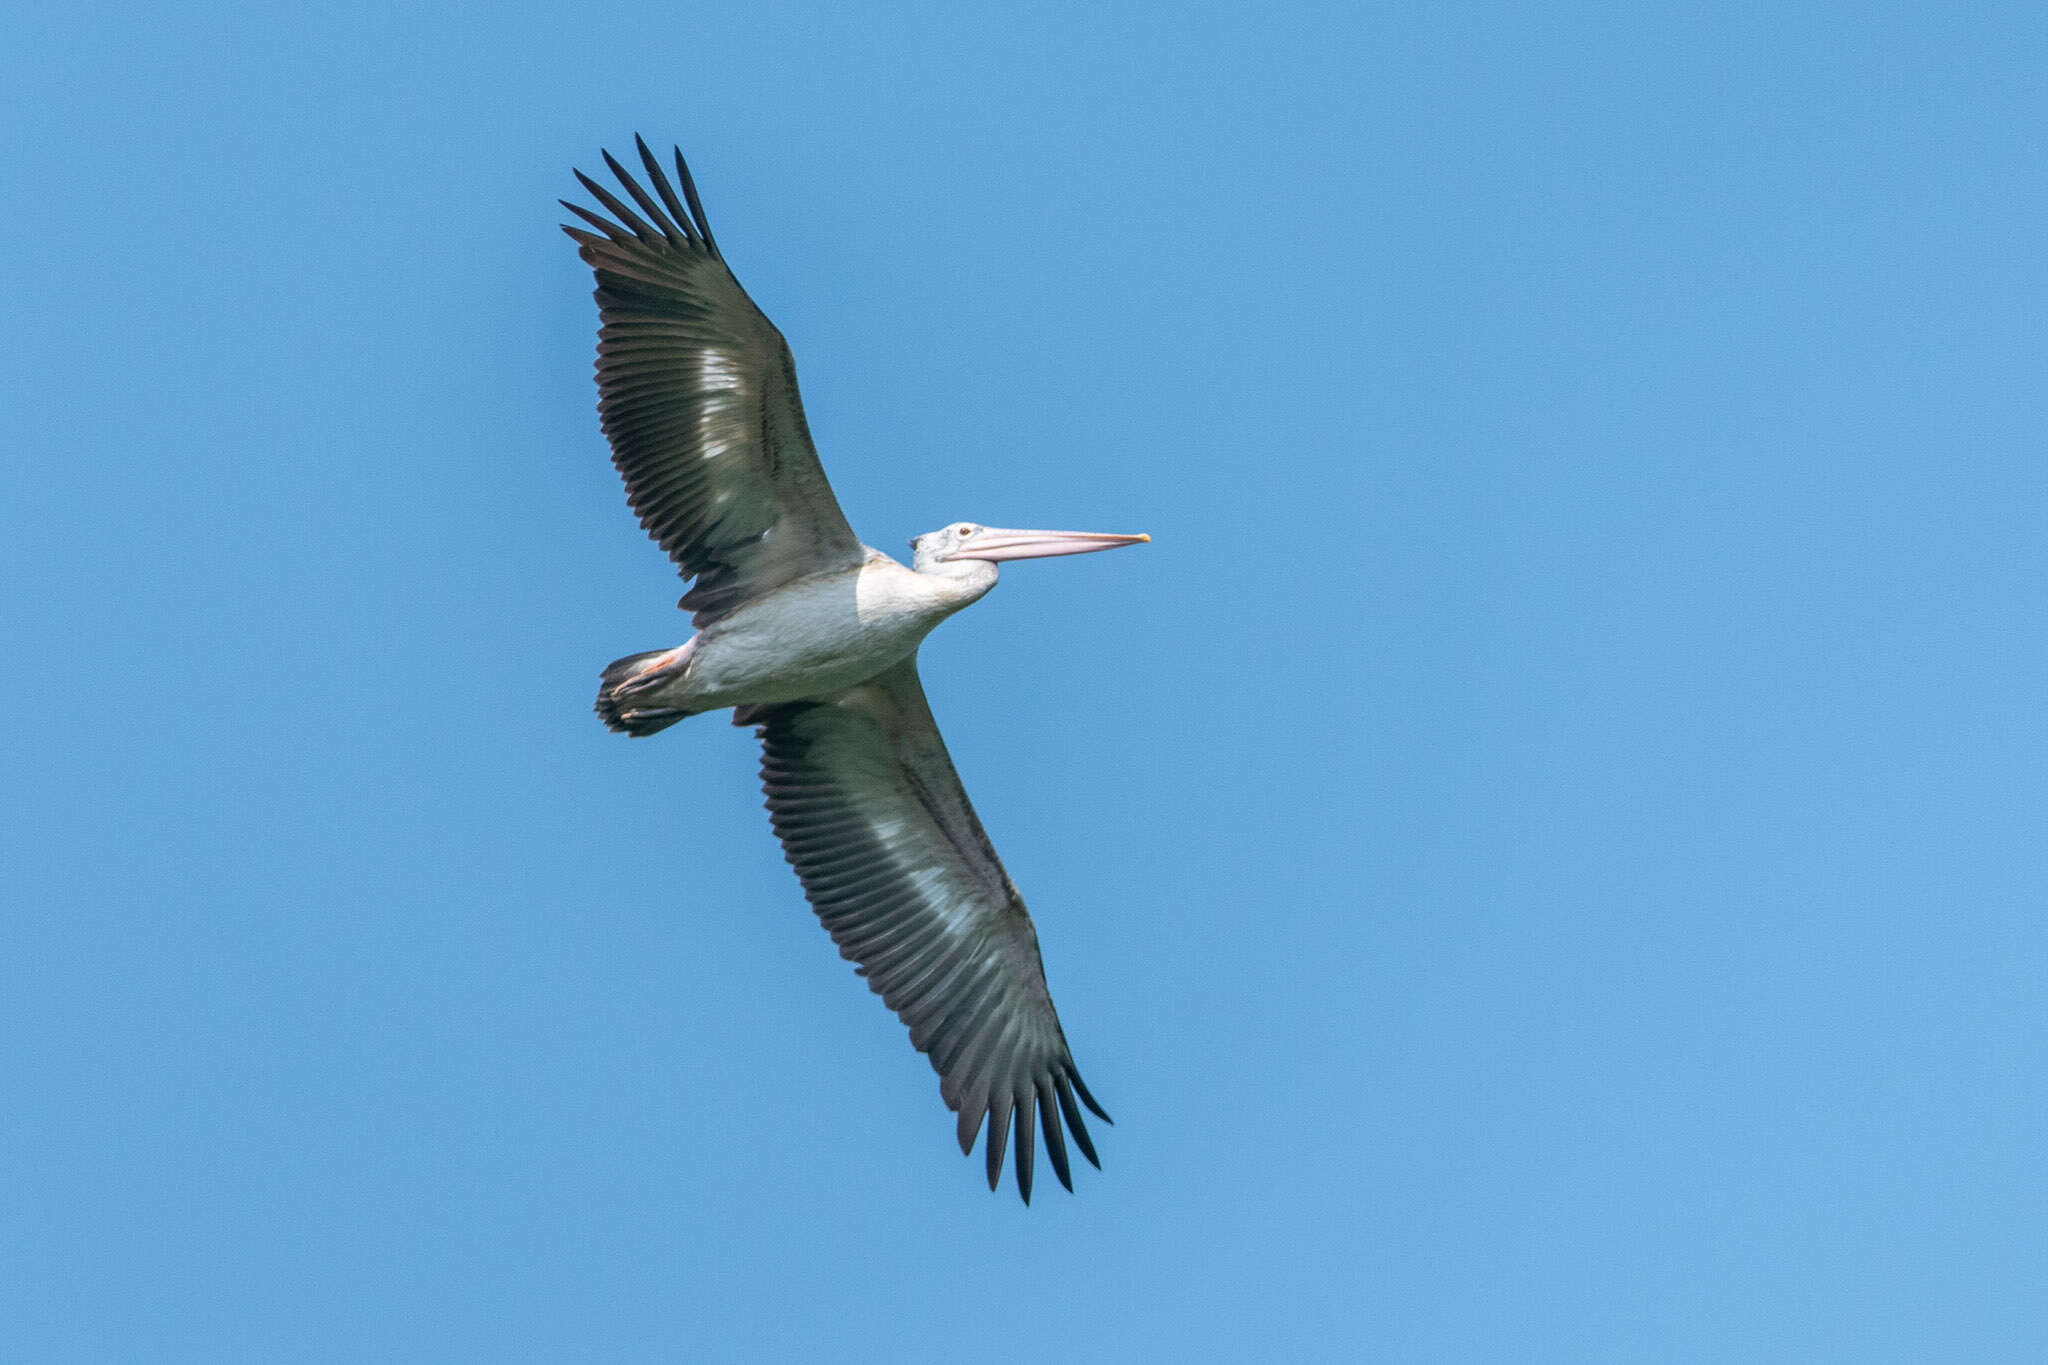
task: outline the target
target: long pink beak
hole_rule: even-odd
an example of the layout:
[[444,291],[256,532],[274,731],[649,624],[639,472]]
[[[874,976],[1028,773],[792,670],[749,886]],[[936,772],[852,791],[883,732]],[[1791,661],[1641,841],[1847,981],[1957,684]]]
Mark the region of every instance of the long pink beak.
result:
[[984,528],[942,558],[947,559],[977,559],[995,562],[1001,561],[1083,554],[1149,542],[1149,535]]

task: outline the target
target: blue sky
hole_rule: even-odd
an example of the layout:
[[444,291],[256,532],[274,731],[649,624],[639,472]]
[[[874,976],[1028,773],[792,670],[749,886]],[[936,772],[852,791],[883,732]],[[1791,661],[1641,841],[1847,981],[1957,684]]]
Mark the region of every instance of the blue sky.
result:
[[[250,5],[17,7],[6,18],[7,213],[0,216],[7,490],[0,507],[0,866],[0,1357],[37,1361],[891,1359],[1048,1354],[1140,1359],[2037,1359],[2048,1348],[2045,1030],[2048,359],[2048,27],[2035,7],[1492,5],[951,8],[369,5],[323,13]],[[1075,1055],[1118,1126],[1098,1135],[1106,1167],[1023,1208],[958,1156],[931,1071],[818,930],[766,829],[749,737],[710,718],[629,744],[587,714],[601,665],[684,637],[672,572],[625,512],[592,413],[593,306],[553,199],[637,130],[688,149],[728,258],[792,343],[824,461],[855,527],[885,550],[952,520],[1150,530],[1146,551],[1021,567],[925,648],[926,686],[984,818],[1032,906]]]

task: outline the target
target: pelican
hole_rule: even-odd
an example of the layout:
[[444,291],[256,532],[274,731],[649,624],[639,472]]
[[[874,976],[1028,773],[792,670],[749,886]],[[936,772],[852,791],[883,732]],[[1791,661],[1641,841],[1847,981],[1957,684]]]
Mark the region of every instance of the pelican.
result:
[[1033,923],[968,800],[921,688],[915,659],[922,640],[943,620],[990,592],[1003,562],[1096,552],[1149,541],[1147,535],[1004,529],[962,520],[915,538],[908,568],[856,537],[829,488],[805,421],[789,346],[728,270],[679,148],[674,181],[636,135],[649,190],[607,151],[602,157],[632,205],[580,170],[575,176],[604,212],[560,201],[588,227],[563,226],[596,276],[600,325],[596,371],[602,427],[638,521],[693,584],[680,601],[697,633],[678,647],[626,656],[604,669],[595,711],[611,730],[644,738],[696,714],[731,708],[735,725],[755,727],[763,748],[761,775],[772,826],[820,921],[936,1069],[963,1154],[970,1154],[986,1120],[985,1164],[990,1188],[997,1188],[1014,1121],[1016,1189],[1028,1205],[1033,1181],[1035,1118],[1059,1182],[1073,1190],[1062,1120],[1085,1159],[1100,1168],[1080,1107],[1109,1122],[1078,1073],[1047,988]]

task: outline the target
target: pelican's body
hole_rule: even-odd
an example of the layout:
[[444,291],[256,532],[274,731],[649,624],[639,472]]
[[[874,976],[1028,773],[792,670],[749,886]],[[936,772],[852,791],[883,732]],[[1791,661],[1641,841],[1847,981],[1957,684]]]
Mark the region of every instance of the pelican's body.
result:
[[1095,1162],[1081,1108],[1108,1120],[1081,1080],[1050,1000],[1031,919],[973,811],[925,701],[914,657],[937,624],[993,588],[1001,561],[1087,553],[1143,542],[1144,535],[1004,530],[962,521],[917,538],[908,568],[855,537],[827,484],[809,434],[787,345],[726,268],[680,154],[675,158],[683,199],[643,142],[638,145],[653,194],[606,153],[605,161],[640,212],[579,173],[610,217],[565,203],[597,232],[565,227],[598,279],[600,415],[632,507],[693,586],[683,599],[698,633],[678,647],[620,658],[604,671],[596,710],[610,728],[650,736],[695,714],[729,708],[763,740],[762,778],[772,825],[820,920],[933,1061],[964,1152],[985,1126],[988,1182],[996,1184],[1014,1121],[1018,1190],[1030,1199],[1036,1122],[1058,1178],[1071,1189],[1065,1133]]
[[613,727],[640,735],[703,711],[829,696],[871,679],[913,655],[927,634],[945,618],[983,596],[997,581],[993,564],[973,573],[920,573],[871,548],[860,566],[799,579],[718,619],[677,649],[638,657],[617,683],[608,685],[600,705]]

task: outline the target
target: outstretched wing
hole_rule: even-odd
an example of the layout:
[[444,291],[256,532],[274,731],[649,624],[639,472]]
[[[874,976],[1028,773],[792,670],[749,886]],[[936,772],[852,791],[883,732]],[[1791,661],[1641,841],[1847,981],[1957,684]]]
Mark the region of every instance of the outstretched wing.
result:
[[764,746],[762,772],[770,818],[810,902],[840,949],[910,1029],[912,1043],[931,1058],[966,1154],[987,1117],[986,1165],[991,1190],[999,1180],[1013,1116],[1017,1127],[1016,1182],[1027,1203],[1032,1185],[1035,1115],[1041,1122],[1049,1158],[1062,1185],[1072,1188],[1061,1117],[1087,1160],[1100,1166],[1075,1099],[1108,1122],[1077,1073],[1047,988],[1032,920],[973,812],[926,703],[913,658],[829,700],[741,709],[735,723],[756,725]]
[[834,498],[810,439],[788,344],[737,283],[717,248],[681,152],[674,159],[687,207],[642,139],[635,140],[654,192],[653,196],[607,151],[604,160],[640,213],[579,170],[578,179],[611,217],[562,201],[597,232],[564,226],[596,274],[601,325],[596,366],[602,426],[640,522],[695,585],[681,602],[702,623],[798,577],[861,563],[864,551]]

